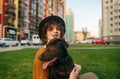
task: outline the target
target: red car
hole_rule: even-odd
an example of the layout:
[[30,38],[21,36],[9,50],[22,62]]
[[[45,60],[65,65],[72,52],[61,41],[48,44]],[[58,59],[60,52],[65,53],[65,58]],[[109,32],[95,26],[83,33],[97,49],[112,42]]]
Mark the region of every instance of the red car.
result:
[[110,43],[106,40],[102,39],[93,39],[92,42],[92,44],[108,44]]

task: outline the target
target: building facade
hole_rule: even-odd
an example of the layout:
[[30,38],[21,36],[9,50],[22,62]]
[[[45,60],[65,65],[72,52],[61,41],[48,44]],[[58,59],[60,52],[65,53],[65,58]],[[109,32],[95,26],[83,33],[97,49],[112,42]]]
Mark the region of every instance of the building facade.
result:
[[[77,43],[78,43],[82,40],[84,40],[84,35],[82,31],[75,31],[74,34],[74,42]],[[89,32],[87,32],[86,38],[90,38],[91,37],[91,33]]]
[[4,37],[3,36],[3,31],[2,27],[3,29],[2,24],[2,18],[1,20],[2,16],[2,8],[3,4],[2,6],[3,1],[1,0],[0,3],[0,38]]
[[13,3],[16,1],[8,0],[1,0],[1,6],[2,4],[1,8],[2,6],[1,18],[0,16],[1,22],[1,26],[2,32],[0,36],[1,37],[8,37],[16,39],[17,29],[16,28],[18,27],[15,26],[16,18],[16,12],[15,14],[16,9],[16,5]]
[[66,23],[66,31],[65,38],[69,43],[73,43],[74,41],[74,15],[71,9],[67,9],[66,12],[65,18],[66,17],[65,19]]
[[65,8],[66,4],[65,0],[46,0],[45,5],[46,6],[45,9],[46,9],[45,12],[45,17],[48,16],[53,15],[57,15],[63,18],[64,18],[65,14]]
[[12,38],[16,40],[26,39],[27,38],[31,39],[33,34],[38,34],[38,26],[42,19],[48,16],[55,15],[57,15],[64,19],[65,1],[66,0],[1,0],[0,3],[0,38],[9,37],[7,38]]
[[103,38],[108,40],[112,42],[120,42],[120,0],[102,0],[102,24],[101,29],[102,31],[100,32],[103,32],[101,36]]

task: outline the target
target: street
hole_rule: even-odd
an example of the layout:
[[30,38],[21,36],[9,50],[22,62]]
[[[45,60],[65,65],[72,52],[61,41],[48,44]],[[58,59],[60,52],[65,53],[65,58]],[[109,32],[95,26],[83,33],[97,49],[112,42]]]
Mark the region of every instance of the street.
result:
[[24,46],[12,47],[3,47],[1,48],[0,46],[0,52],[9,51],[16,50],[20,50],[26,48],[39,48],[41,46],[39,45],[35,45],[37,46],[33,45],[31,46]]
[[[42,46],[40,45],[34,45],[30,46],[24,46],[12,47],[5,47],[1,48],[0,46],[0,52],[9,51],[15,50],[19,50],[27,48],[40,48]],[[68,48],[71,49],[115,49],[120,48],[120,47],[79,47],[81,48],[75,47],[77,48]]]

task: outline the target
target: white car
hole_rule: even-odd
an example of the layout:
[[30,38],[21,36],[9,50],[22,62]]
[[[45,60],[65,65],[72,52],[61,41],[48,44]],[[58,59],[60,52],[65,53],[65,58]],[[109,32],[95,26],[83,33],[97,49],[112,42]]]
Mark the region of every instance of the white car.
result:
[[86,40],[81,40],[80,43],[88,43],[88,41]]
[[95,38],[92,37],[90,38],[86,38],[85,40],[81,40],[80,43],[87,43],[92,44],[92,40]]
[[0,38],[0,45],[1,47],[12,46],[19,46],[19,41],[17,41],[11,38]]
[[35,35],[37,34],[33,35],[32,36],[33,45],[41,45],[42,43],[42,42],[39,37],[39,35]]
[[32,45],[33,44],[32,40],[28,39],[25,39],[21,40],[20,44],[21,42],[21,45]]

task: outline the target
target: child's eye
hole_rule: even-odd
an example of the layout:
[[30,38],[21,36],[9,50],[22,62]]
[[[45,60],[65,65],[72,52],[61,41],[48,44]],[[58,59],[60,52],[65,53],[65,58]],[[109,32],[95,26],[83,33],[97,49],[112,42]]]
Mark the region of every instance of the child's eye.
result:
[[60,28],[55,28],[58,30],[60,30]]
[[51,31],[54,29],[51,27],[49,27],[48,30]]

